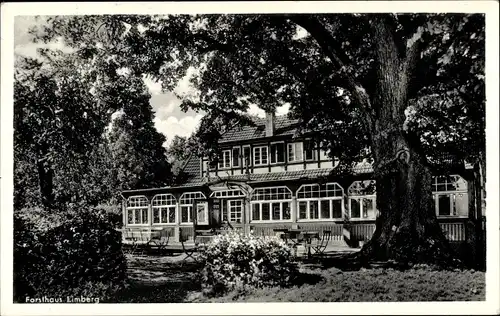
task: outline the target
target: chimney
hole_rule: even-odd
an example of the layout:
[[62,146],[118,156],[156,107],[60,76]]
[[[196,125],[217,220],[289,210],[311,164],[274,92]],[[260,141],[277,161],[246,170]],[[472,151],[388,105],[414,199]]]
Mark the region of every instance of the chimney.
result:
[[274,135],[275,127],[275,113],[272,111],[266,111],[266,115],[265,132],[266,137],[271,137]]

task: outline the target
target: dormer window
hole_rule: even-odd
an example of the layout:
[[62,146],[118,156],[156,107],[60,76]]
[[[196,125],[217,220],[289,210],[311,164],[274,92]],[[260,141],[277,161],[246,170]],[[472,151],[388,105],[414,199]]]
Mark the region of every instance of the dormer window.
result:
[[303,161],[303,143],[301,142],[297,142],[295,143],[289,143],[288,146],[288,161],[290,162],[294,162]]
[[267,165],[268,163],[268,147],[266,146],[257,146],[259,147],[254,147],[254,153],[253,158],[254,156],[254,162],[255,166],[263,165]]

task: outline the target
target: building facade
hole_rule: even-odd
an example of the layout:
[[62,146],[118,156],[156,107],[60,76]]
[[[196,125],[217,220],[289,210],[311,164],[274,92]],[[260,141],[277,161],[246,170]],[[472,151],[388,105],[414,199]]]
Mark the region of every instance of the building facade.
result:
[[[235,127],[223,134],[219,142],[220,156],[217,163],[192,155],[184,166],[184,171],[188,176],[186,182],[179,186],[127,191],[123,191],[123,219],[125,227],[133,229],[169,229],[173,237],[178,238],[179,227],[187,239],[195,235],[195,227],[202,229],[216,228],[226,224],[247,234],[274,235],[273,229],[297,227],[317,231],[331,230],[334,242],[354,246],[369,239],[373,233],[378,212],[376,205],[376,184],[372,177],[372,169],[369,163],[359,163],[350,174],[341,175],[335,172],[338,163],[330,158],[307,133],[297,135],[298,121],[268,113],[265,119],[257,119],[254,126]],[[443,230],[450,241],[466,242],[468,231],[466,222],[473,217],[475,205],[473,189],[473,172],[464,165],[457,167],[453,174],[434,176],[431,189],[434,197],[436,214]]]

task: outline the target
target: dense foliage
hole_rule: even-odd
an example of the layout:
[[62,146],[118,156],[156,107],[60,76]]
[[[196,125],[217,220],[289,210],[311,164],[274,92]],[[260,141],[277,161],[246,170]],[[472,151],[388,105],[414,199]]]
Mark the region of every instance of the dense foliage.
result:
[[39,298],[44,296],[55,297],[79,296],[106,299],[125,286],[126,276],[126,262],[121,249],[121,236],[109,222],[105,213],[94,210],[88,210],[75,209],[67,216],[58,218],[59,224],[55,218],[44,225],[37,216],[31,216],[27,214],[16,214],[14,224],[14,296],[16,302],[26,302],[26,297]]
[[202,283],[213,292],[218,292],[226,290],[248,286],[261,287],[278,285],[283,286],[290,285],[297,275],[297,265],[293,256],[293,250],[277,237],[266,237],[244,236],[237,232],[216,236],[203,252],[204,266],[202,272]]
[[479,14],[330,14],[212,15],[139,16],[127,15],[50,17],[47,24],[34,32],[38,40],[47,42],[60,37],[85,60],[90,62],[99,56],[106,56],[112,67],[102,67],[110,77],[116,77],[123,70],[135,77],[146,75],[161,81],[165,89],[172,90],[187,74],[194,89],[181,96],[183,109],[201,110],[207,114],[198,135],[211,156],[220,133],[233,124],[250,124],[246,112],[252,103],[265,110],[273,110],[285,103],[290,104],[291,115],[301,119],[303,127],[317,132],[331,155],[340,158],[341,165],[351,166],[354,161],[367,157],[373,161],[374,177],[377,181],[377,206],[381,215],[372,241],[366,244],[362,253],[368,257],[427,260],[449,261],[451,257],[448,245],[437,223],[430,188],[432,169],[446,161],[449,154],[458,161],[466,160],[484,165],[484,36],[485,31],[484,16]]

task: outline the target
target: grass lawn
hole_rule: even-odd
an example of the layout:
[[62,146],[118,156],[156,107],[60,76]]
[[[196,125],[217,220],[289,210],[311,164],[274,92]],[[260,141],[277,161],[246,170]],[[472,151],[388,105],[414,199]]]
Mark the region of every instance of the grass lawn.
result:
[[201,267],[191,264],[182,265],[172,257],[135,257],[129,257],[129,270],[130,286],[116,298],[115,302],[151,303],[184,302],[328,302],[396,301],[476,301],[485,300],[485,279],[484,272],[466,270],[462,271],[433,271],[426,269],[409,270],[404,272],[391,269],[362,269],[358,271],[343,271],[336,268],[323,269],[313,265],[301,265],[302,276],[300,283],[289,288],[279,288],[249,289],[230,292],[220,297],[206,297],[201,290],[201,285],[197,273]]

